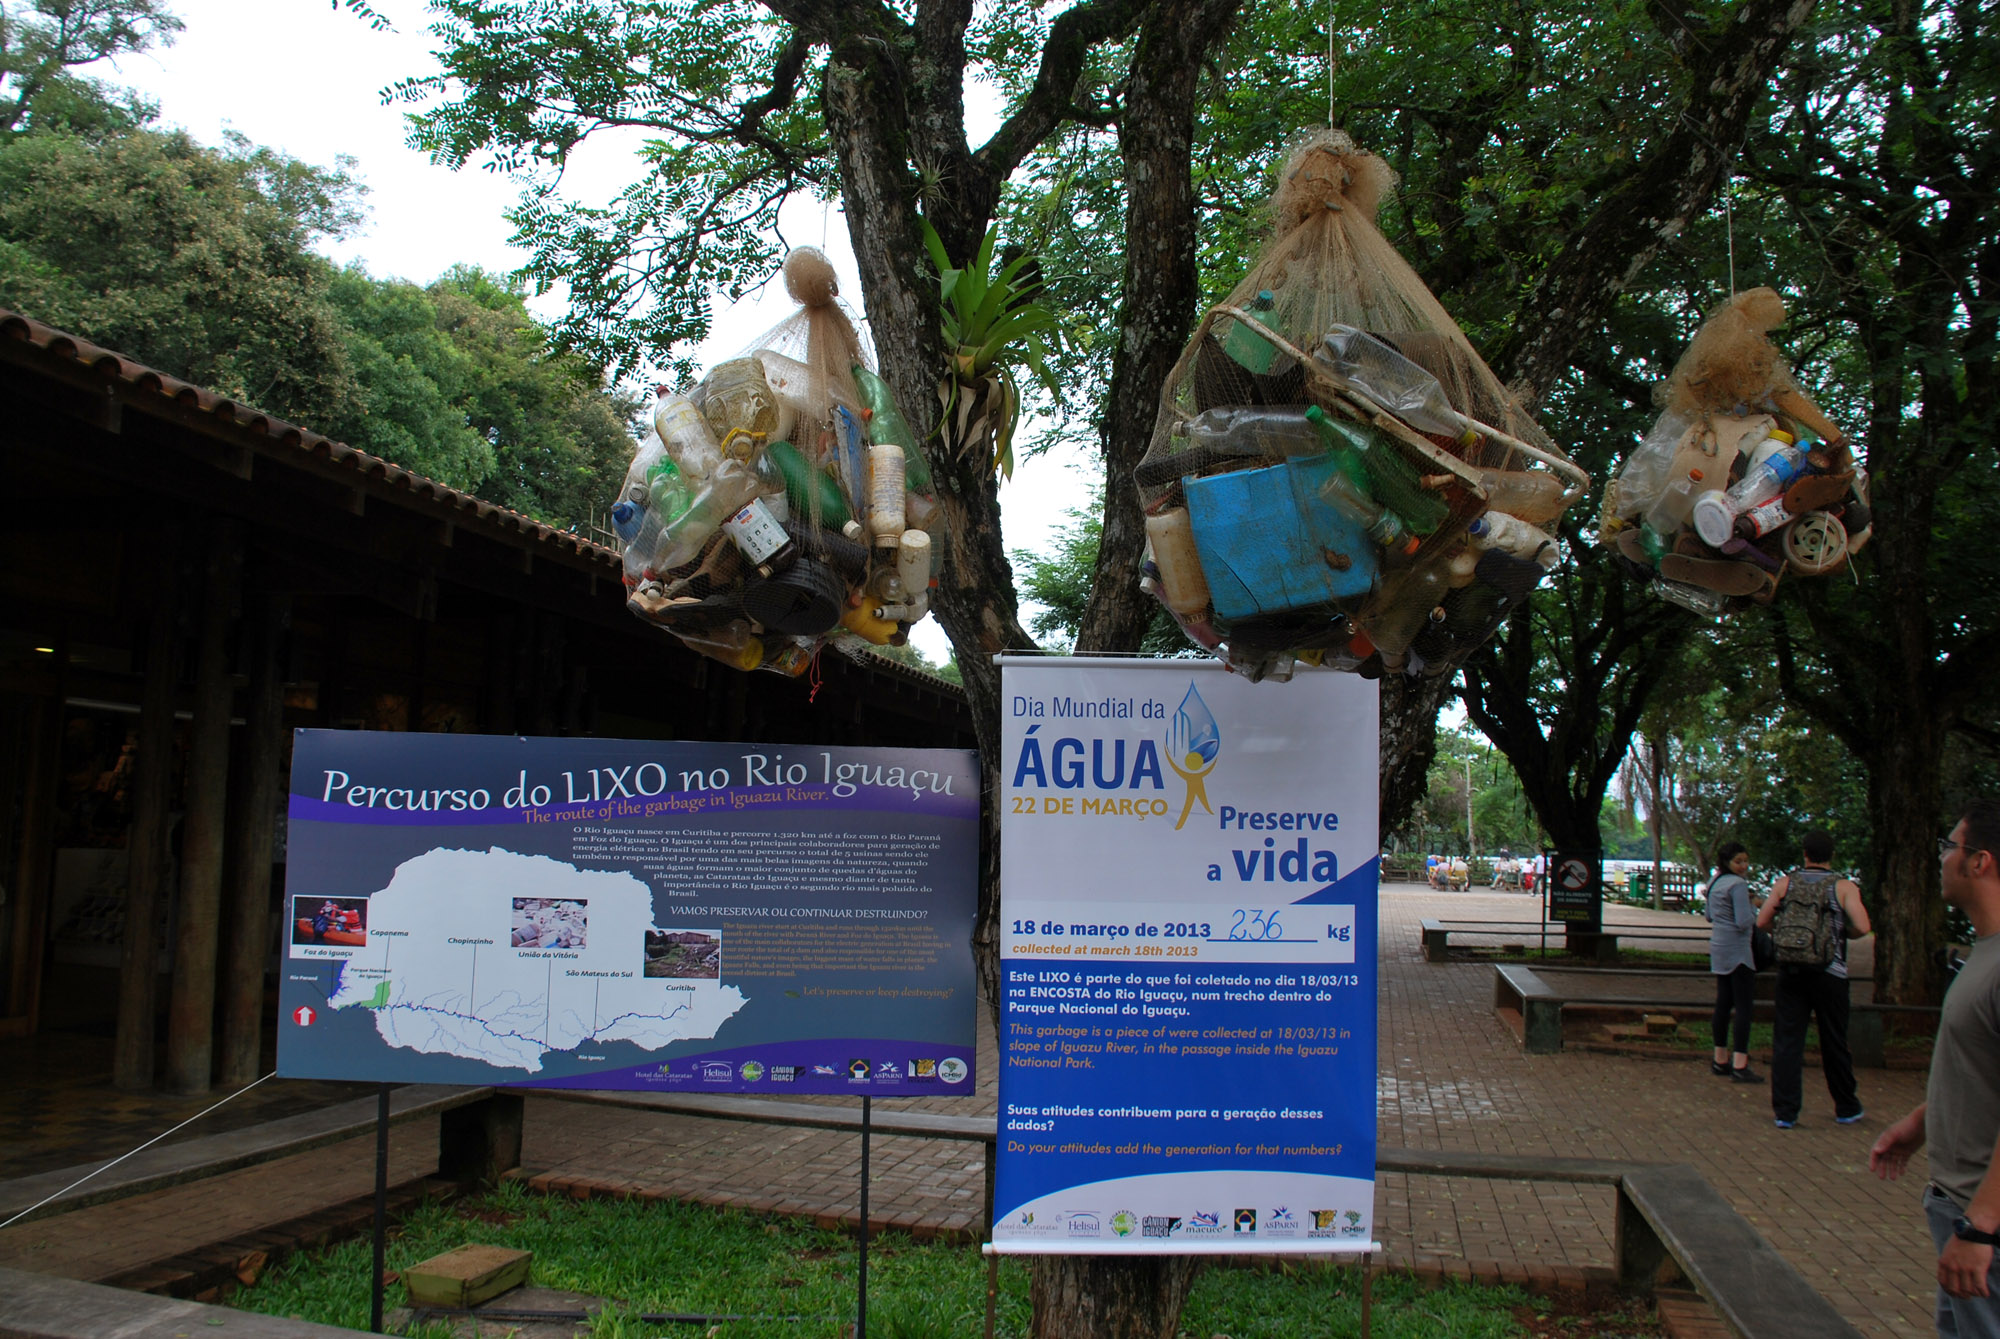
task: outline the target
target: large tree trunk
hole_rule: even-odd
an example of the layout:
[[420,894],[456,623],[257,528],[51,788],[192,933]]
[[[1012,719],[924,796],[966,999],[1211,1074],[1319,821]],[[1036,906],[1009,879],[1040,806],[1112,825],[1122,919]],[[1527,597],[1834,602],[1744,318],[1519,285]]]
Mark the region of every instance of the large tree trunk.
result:
[[1032,1333],[1036,1339],[1174,1339],[1183,1305],[1197,1270],[1197,1260],[1187,1256],[1107,1257],[1040,1257],[1031,1283]]
[[1133,473],[1148,448],[1158,416],[1161,389],[1191,330],[1200,293],[1192,174],[1193,110],[1203,59],[1232,23],[1240,0],[1175,0],[1152,11],[1135,51],[1119,129],[1126,202],[1125,256],[1119,332],[1100,430],[1106,473],[1104,508],[1096,575],[1077,638],[1078,651],[1130,651],[1139,648],[1158,605],[1136,585],[1145,543],[1144,518]]

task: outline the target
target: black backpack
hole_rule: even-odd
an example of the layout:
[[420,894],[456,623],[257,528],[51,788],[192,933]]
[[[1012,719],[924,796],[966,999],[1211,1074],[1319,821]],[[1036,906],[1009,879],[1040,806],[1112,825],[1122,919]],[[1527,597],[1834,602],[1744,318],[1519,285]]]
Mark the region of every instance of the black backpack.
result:
[[1833,962],[1838,945],[1841,914],[1837,894],[1838,875],[1826,870],[1794,870],[1788,878],[1786,893],[1773,919],[1772,930],[1778,964],[1824,968]]

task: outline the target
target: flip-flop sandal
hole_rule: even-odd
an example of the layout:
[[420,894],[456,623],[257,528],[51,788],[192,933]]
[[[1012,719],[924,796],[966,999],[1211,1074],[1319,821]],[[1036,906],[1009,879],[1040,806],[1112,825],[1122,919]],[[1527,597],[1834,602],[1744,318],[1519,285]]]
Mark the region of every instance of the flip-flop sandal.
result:
[[1638,525],[1629,525],[1617,532],[1616,543],[1620,553],[1625,557],[1641,567],[1650,568],[1655,566],[1654,560],[1646,551],[1641,541],[1642,537]]
[[1727,559],[1706,559],[1675,553],[1663,557],[1659,565],[1661,575],[1668,580],[1678,581],[1729,596],[1748,596],[1762,590],[1770,580],[1769,575],[1753,563]]

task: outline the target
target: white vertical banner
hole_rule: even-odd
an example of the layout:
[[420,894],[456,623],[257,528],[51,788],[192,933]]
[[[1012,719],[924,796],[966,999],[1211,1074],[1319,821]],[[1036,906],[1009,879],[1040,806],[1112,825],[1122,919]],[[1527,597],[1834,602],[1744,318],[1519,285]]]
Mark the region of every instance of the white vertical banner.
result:
[[1378,725],[1376,684],[1353,675],[1303,670],[1288,684],[1253,684],[1211,662],[1003,658],[1001,1046],[994,1250],[1018,1253],[1214,1253],[1362,1251],[1371,1245],[1375,1145]]

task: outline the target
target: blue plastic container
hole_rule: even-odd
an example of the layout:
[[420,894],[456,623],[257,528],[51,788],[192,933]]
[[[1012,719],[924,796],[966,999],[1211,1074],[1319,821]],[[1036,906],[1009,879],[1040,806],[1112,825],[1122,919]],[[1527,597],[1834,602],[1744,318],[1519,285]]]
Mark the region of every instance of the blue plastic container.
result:
[[1379,576],[1379,552],[1358,521],[1324,501],[1319,489],[1337,467],[1329,454],[1320,454],[1268,467],[1187,480],[1184,487],[1193,533],[1217,618],[1226,621],[1291,611],[1360,598],[1374,588]]

